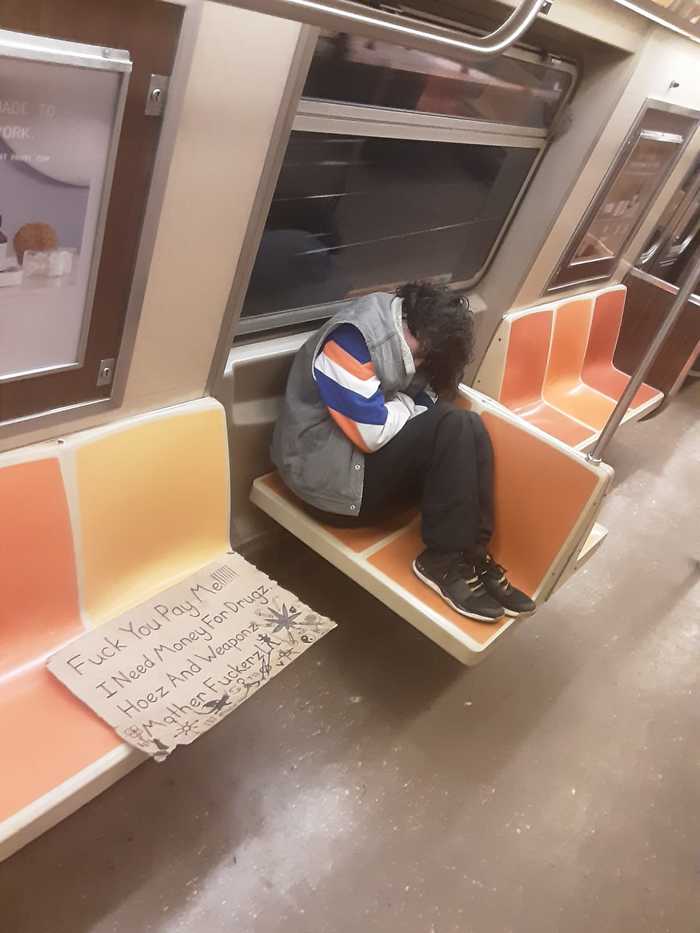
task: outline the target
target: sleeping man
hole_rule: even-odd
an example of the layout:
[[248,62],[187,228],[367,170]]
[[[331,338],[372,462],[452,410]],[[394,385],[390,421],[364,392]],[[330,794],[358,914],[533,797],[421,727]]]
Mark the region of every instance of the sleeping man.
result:
[[479,415],[451,405],[472,350],[473,321],[466,300],[453,291],[415,282],[400,287],[395,294],[377,293],[343,302],[339,311],[298,352],[290,373],[283,410],[274,430],[272,458],[287,486],[327,522],[371,524],[389,511],[412,502],[421,506],[423,550],[412,563],[415,574],[458,613],[485,623],[534,611],[534,602],[510,583],[503,568],[492,559],[488,549],[493,527],[493,455],[489,436]]

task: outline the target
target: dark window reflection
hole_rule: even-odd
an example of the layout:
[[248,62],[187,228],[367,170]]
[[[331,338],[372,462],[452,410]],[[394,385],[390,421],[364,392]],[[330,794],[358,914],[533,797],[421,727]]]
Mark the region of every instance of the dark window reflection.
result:
[[686,269],[693,257],[700,249],[700,157],[688,174],[664,211],[637,262],[637,267],[671,284],[678,285]]
[[539,151],[514,148],[299,132],[292,133],[256,261],[243,313],[247,316],[328,303],[356,294],[393,286],[415,278],[457,282],[472,279],[482,267]]
[[554,289],[574,282],[599,281],[611,277],[618,260],[646,214],[697,124],[696,117],[662,110],[649,105],[639,119],[633,131],[636,137],[632,146],[625,142],[606,181],[601,187],[561,260],[549,288]]
[[659,180],[676,157],[683,142],[682,138],[676,143],[640,137],[623,169],[619,172],[593,218],[573,257],[572,263],[597,258],[613,258],[619,255],[632,230],[646,211],[659,185]]
[[542,128],[550,125],[572,81],[570,72],[502,56],[486,63],[467,64],[393,44],[340,33],[320,36],[304,91],[304,97],[389,108],[415,111]]

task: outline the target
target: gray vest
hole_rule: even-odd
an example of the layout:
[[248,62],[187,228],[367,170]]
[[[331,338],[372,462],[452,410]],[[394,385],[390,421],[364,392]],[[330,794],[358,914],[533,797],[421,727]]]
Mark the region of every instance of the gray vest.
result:
[[289,375],[283,409],[275,427],[272,444],[272,459],[288,487],[299,497],[318,509],[348,516],[357,515],[361,506],[364,476],[364,455],[345,435],[333,420],[320,397],[313,373],[314,361],[326,337],[337,326],[348,323],[358,327],[364,338],[386,399],[400,391],[414,395],[420,387],[414,380],[415,369],[410,351],[403,336],[399,300],[388,294],[375,293],[364,297],[343,302],[337,314],[308,340],[296,355]]

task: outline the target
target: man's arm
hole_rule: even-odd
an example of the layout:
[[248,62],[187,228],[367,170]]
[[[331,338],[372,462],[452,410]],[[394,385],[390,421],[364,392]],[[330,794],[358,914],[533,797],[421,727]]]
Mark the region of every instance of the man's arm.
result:
[[390,441],[411,418],[425,410],[406,395],[400,394],[388,401],[384,398],[366,343],[359,330],[352,325],[346,324],[334,329],[325,342],[314,363],[314,376],[322,399],[336,423],[348,438],[365,453],[374,452]]

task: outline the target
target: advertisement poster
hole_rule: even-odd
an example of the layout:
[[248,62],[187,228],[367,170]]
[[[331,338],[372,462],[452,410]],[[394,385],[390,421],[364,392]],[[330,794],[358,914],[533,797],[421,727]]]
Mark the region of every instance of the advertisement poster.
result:
[[89,319],[89,285],[105,181],[122,77],[117,71],[96,70],[45,61],[31,61],[9,58],[0,54],[0,381],[78,363],[84,322]]

